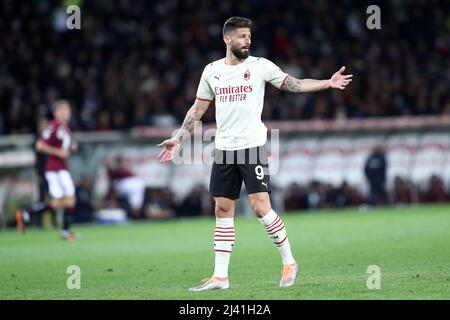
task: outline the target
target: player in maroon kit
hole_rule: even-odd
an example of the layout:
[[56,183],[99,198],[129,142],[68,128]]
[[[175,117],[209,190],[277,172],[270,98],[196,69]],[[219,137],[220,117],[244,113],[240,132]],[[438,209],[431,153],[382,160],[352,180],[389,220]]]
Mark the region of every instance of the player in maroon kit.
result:
[[112,189],[119,195],[125,198],[132,210],[131,214],[133,219],[138,219],[142,217],[142,208],[144,200],[145,184],[142,178],[133,173],[128,159],[122,156],[117,156],[113,162],[107,161],[106,163],[109,177]]
[[70,103],[66,100],[59,100],[54,103],[53,108],[54,119],[42,133],[35,146],[37,151],[47,154],[47,160],[45,168],[45,177],[48,183],[50,198],[49,205],[54,209],[63,211],[63,226],[61,234],[63,239],[72,240],[76,239],[76,235],[70,229],[75,203],[75,189],[74,184],[68,169],[67,160],[71,151],[76,151],[77,145],[72,143],[71,132],[68,125],[71,115]]
[[[38,186],[38,201],[27,208],[19,208],[16,213],[17,230],[23,233],[25,230],[25,226],[33,224],[42,228],[42,216],[44,212],[51,212],[53,225],[56,225],[56,214],[52,207],[51,208],[47,202],[48,194],[48,184],[45,175],[45,168],[47,160],[47,155],[36,150],[35,151],[35,155],[36,159],[35,164],[35,169]],[[38,121],[38,131],[33,145],[35,145],[42,133],[48,126],[49,122],[46,118],[43,118]]]

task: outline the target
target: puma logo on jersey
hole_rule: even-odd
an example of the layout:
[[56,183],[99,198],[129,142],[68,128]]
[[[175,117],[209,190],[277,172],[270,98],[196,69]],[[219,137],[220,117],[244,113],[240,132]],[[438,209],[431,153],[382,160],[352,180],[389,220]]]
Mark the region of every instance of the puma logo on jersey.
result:
[[267,188],[268,188],[267,183],[263,182],[260,183],[265,186]]
[[216,78],[219,82],[220,80],[221,75],[217,76],[214,76],[214,78]]

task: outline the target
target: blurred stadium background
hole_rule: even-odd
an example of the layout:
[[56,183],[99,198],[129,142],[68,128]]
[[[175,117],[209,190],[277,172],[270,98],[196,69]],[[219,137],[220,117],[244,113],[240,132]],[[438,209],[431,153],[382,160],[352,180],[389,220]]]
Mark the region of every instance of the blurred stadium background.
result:
[[[123,0],[24,1],[2,0],[0,4],[0,220],[0,299],[355,299],[449,299],[448,265],[450,178],[450,17],[449,1],[348,1],[278,1],[274,0],[218,1],[170,0],[165,1]],[[252,55],[267,57],[295,77],[327,78],[343,64],[355,78],[347,90],[295,95],[267,86],[263,118],[269,128],[279,129],[279,143],[270,135],[271,164],[279,170],[272,178],[272,202],[288,227],[290,241],[304,271],[298,285],[284,292],[277,287],[280,267],[277,254],[257,220],[243,218],[252,215],[244,191],[238,203],[236,224],[239,234],[231,268],[233,288],[230,292],[210,292],[194,297],[186,290],[212,271],[211,237],[214,213],[212,200],[207,191],[210,172],[209,164],[160,165],[156,158],[160,150],[155,146],[178,127],[193,101],[203,65],[224,55],[221,27],[226,19],[232,15],[246,16],[254,20]],[[69,243],[57,240],[57,230],[43,231],[33,229],[20,236],[13,228],[16,209],[30,206],[39,199],[42,187],[37,168],[43,163],[33,149],[34,140],[51,117],[51,104],[60,97],[71,101],[73,112],[71,127],[80,149],[70,156],[70,170],[77,186],[76,223],[75,229],[84,239]],[[371,194],[365,169],[374,148],[384,148],[387,167],[372,171],[376,181],[385,174],[385,198]],[[145,193],[142,205],[134,211],[127,197],[119,195],[110,182],[113,176],[132,177],[131,190]],[[83,271],[82,290],[66,290],[67,265],[78,264]],[[73,3],[81,8],[81,30],[66,30],[66,8]],[[366,29],[366,8],[373,3],[381,7],[381,30]],[[374,264],[382,268],[382,290],[368,290],[366,268]],[[204,117],[203,129],[214,128],[214,104]],[[122,227],[96,225],[100,223],[120,223],[137,220],[150,223],[127,223]],[[51,217],[46,213],[41,225],[51,230]],[[193,148],[195,159],[202,159],[197,149]],[[179,217],[203,217],[207,219],[175,219]]]
[[[405,205],[450,201],[450,12],[447,1],[337,1],[286,1],[262,0],[216,2],[181,0],[157,1],[21,1],[3,0],[0,5],[0,124],[0,220],[3,227],[14,225],[13,216],[17,208],[29,205],[39,197],[36,155],[32,147],[37,134],[51,116],[50,107],[53,101],[62,97],[71,101],[73,109],[71,125],[80,148],[70,159],[71,172],[77,185],[77,204],[75,219],[79,222],[166,219],[189,216],[213,216],[213,206],[207,190],[211,166],[203,164],[161,166],[156,159],[159,149],[156,144],[171,134],[180,124],[195,96],[195,92],[204,64],[223,56],[224,48],[221,36],[222,23],[231,15],[247,16],[254,20],[252,55],[269,57],[285,71],[298,77],[326,78],[344,64],[355,79],[346,92],[332,91],[311,95],[293,95],[267,87],[263,117],[270,128],[280,129],[278,172],[272,179],[272,201],[277,211],[284,212],[326,208],[364,207],[370,204],[368,182],[364,172],[365,162],[376,145],[385,147],[387,161],[386,205]],[[130,170],[145,187],[145,198],[139,215],[133,215],[126,198],[119,197],[111,187],[106,166],[120,156],[126,159]],[[72,3],[81,7],[81,30],[66,30],[66,7]],[[371,3],[381,6],[381,30],[368,30],[366,9]],[[244,196],[238,204],[238,214],[251,214]],[[214,121],[213,105],[204,117],[204,124],[212,126]]]

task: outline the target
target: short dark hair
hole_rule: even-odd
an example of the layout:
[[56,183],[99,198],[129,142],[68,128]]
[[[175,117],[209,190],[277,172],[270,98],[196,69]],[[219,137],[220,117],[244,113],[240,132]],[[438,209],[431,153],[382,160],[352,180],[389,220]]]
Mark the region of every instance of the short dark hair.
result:
[[232,31],[239,28],[250,28],[251,30],[252,25],[252,21],[249,19],[235,16],[230,18],[224,23],[223,30],[223,35],[229,34]]

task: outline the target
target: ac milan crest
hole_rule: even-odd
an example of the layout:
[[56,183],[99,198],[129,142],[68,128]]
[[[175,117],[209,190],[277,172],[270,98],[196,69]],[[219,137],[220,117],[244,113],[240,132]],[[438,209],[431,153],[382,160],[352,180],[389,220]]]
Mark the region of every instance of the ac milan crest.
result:
[[250,73],[248,69],[247,69],[245,73],[244,74],[244,80],[247,80],[245,81],[249,80],[251,74]]

